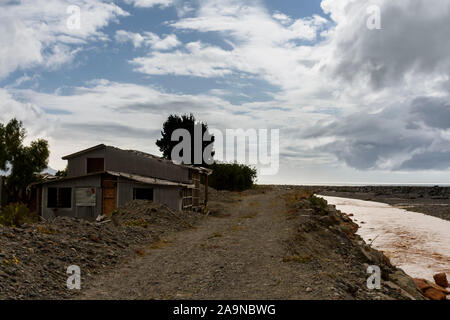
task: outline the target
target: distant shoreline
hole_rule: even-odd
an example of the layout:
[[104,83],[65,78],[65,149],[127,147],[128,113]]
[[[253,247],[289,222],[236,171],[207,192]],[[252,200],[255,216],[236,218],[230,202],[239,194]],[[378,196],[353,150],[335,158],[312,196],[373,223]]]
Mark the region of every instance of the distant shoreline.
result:
[[323,187],[311,186],[311,188],[315,189],[323,195],[379,202],[385,203],[400,208],[433,216],[450,221],[450,187],[434,186],[396,186],[392,185],[388,186],[324,186]]
[[316,184],[313,183],[309,184],[257,184],[263,186],[281,186],[290,187],[288,186],[297,187],[425,187],[430,188],[435,187],[450,188],[450,183],[411,183],[407,184],[393,183],[338,183],[318,183]]

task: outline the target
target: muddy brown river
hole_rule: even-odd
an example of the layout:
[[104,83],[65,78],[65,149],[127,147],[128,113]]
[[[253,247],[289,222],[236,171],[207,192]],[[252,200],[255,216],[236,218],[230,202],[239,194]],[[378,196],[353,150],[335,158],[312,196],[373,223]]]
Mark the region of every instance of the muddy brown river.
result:
[[385,253],[390,259],[393,264],[402,269],[412,277],[433,280],[433,275],[440,272],[450,273],[450,221],[443,220],[438,218],[398,208],[382,203],[335,197],[322,196],[329,204],[336,205],[337,209],[348,214],[354,214],[352,218],[360,227],[358,234],[368,243],[372,243],[373,247]]

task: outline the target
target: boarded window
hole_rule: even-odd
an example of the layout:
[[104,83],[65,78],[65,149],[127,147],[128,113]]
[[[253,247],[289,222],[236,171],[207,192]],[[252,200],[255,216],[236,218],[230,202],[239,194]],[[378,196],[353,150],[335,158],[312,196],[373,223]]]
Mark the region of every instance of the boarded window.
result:
[[135,188],[134,191],[134,199],[137,200],[149,200],[153,201],[153,189],[151,188]]
[[87,174],[92,173],[101,172],[105,171],[104,168],[104,158],[88,158],[87,161]]
[[56,208],[57,206],[57,188],[48,188],[48,196],[47,207],[50,208]]
[[81,207],[95,207],[96,205],[96,189],[94,188],[77,188],[75,197],[76,199],[76,206]]
[[72,194],[72,189],[70,188],[60,188],[59,191],[58,196],[59,194],[59,208],[71,208]]

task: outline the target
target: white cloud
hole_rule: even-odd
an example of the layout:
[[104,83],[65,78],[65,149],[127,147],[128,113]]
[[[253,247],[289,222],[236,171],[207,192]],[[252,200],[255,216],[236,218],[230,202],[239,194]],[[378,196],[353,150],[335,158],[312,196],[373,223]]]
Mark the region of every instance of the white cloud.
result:
[[174,2],[174,0],[124,0],[125,3],[134,5],[135,7],[146,8],[150,8],[156,6],[166,7],[171,6]]
[[0,123],[6,123],[13,118],[17,118],[18,120],[23,122],[28,132],[28,136],[27,141],[37,137],[46,137],[50,135],[54,127],[52,123],[49,122],[49,118],[43,110],[34,104],[28,101],[26,102],[21,102],[14,97],[8,90],[0,88]]
[[206,78],[213,77],[221,77],[232,73],[233,69],[239,64],[239,56],[235,55],[233,51],[227,51],[217,47],[205,45],[199,42],[192,42],[185,45],[185,51],[177,50],[173,52],[166,53],[156,52],[149,56],[136,58],[131,61],[136,67],[137,71],[153,75],[162,75],[167,74],[204,77]]
[[155,34],[151,32],[146,32],[142,35],[138,33],[135,33],[123,30],[117,30],[115,36],[115,38],[119,43],[132,42],[134,47],[138,48],[144,45],[152,48],[156,50],[169,50],[178,47],[181,43],[175,34],[171,34],[166,36],[162,38]]
[[[290,20],[278,13],[273,17],[258,1],[242,2],[233,0],[219,1],[212,1],[203,1],[193,17],[185,18],[171,24],[176,30],[196,32],[214,32],[226,42],[232,49],[227,49],[214,45],[203,43],[199,41],[186,44],[184,48],[172,52],[160,53],[154,53],[133,59],[132,64],[136,66],[137,71],[153,75],[171,74],[176,75],[186,75],[200,77],[222,77],[235,73],[251,74],[266,80],[272,84],[283,88],[295,86],[305,78],[310,76],[311,68],[306,68],[305,64],[315,64],[316,57],[312,56],[311,47],[297,44],[296,41],[314,41],[318,33],[328,21],[318,16],[302,19]],[[290,23],[279,23],[281,18]]]
[[67,12],[69,2],[58,0],[25,0],[18,2],[11,2],[0,5],[0,27],[1,31],[0,36],[0,78],[4,77],[16,70],[39,66],[54,68],[66,63],[71,62],[78,48],[89,41],[102,41],[108,38],[99,30],[118,17],[128,14],[114,4],[96,0],[81,0],[76,3],[81,9],[81,29],[68,29],[67,21],[70,16]]
[[291,24],[292,23],[292,19],[287,15],[279,12],[277,12],[272,15],[273,18],[281,22],[282,24],[287,25]]
[[314,40],[317,33],[318,27],[316,19],[298,19],[287,25],[283,25],[273,18],[267,10],[256,1],[243,2],[234,0],[211,0],[203,2],[195,17],[182,19],[172,24],[176,29],[193,30],[203,32],[214,31],[221,32],[223,36],[227,37],[231,36],[234,40],[246,43],[263,43],[282,44],[291,40]]

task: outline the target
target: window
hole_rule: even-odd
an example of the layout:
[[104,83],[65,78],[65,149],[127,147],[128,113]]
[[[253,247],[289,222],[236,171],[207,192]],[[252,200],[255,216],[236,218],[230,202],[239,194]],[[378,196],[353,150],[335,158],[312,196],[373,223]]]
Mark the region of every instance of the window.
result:
[[87,174],[92,173],[99,172],[103,172],[104,170],[104,158],[88,158],[87,161]]
[[153,201],[153,189],[151,188],[135,188],[134,191],[134,199],[137,200],[149,200]]
[[50,208],[56,208],[57,206],[57,188],[48,188],[48,196],[47,207]]
[[72,206],[72,188],[61,188],[49,187],[48,190],[47,207],[50,208],[71,208]]
[[70,188],[60,188],[59,191],[59,208],[71,208],[72,193],[72,189]]

